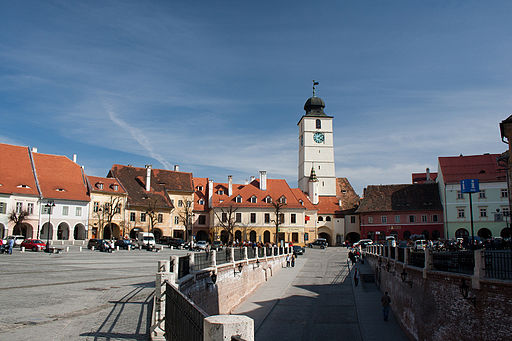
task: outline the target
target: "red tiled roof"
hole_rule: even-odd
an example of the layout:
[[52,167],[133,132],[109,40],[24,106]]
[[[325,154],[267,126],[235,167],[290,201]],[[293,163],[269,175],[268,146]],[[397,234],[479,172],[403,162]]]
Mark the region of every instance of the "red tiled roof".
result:
[[[107,178],[91,176],[86,176],[90,186],[91,191],[99,192],[109,194],[126,194],[126,192],[120,183],[114,178]],[[102,189],[100,188],[100,184],[104,185]],[[117,184],[117,190],[114,189]]]
[[[416,184],[417,183],[424,183],[427,181],[427,177],[426,172],[422,173],[412,173],[412,183]],[[435,181],[437,177],[438,173],[436,172],[431,172],[430,175],[430,179],[431,181]]]
[[[39,195],[30,160],[29,151],[28,147],[24,147],[5,144],[0,144],[0,193],[14,194]],[[27,187],[20,187],[22,186],[29,186]]]
[[[289,186],[284,179],[267,179],[267,190],[263,191],[259,189],[259,180],[257,179],[246,185],[233,184],[233,192],[231,196],[228,196],[228,185],[226,184],[214,183],[214,192],[212,198],[212,203],[214,207],[230,207],[228,206],[239,207],[268,208],[273,208],[272,203],[267,203],[263,200],[268,196],[272,197],[272,202],[276,202],[278,200],[284,195],[286,198],[286,208],[306,208],[301,205]],[[252,196],[256,196],[257,202],[252,204],[249,200]],[[242,203],[236,203],[236,197],[240,195],[242,198]],[[218,190],[223,190],[224,194],[222,195],[218,194]]]
[[310,199],[309,198],[301,189],[297,188],[293,188],[291,189],[293,193],[298,200],[302,200],[303,204],[304,207],[308,210],[317,210],[317,207],[311,203]]
[[44,198],[86,201],[90,200],[85,182],[84,175],[80,166],[65,156],[53,155],[37,153],[33,153],[35,168],[40,187]]
[[337,197],[333,196],[319,196],[319,203],[315,206],[318,210],[318,214],[336,214],[337,211],[341,211],[341,207],[339,205],[339,200]]
[[[208,209],[208,198],[207,196],[208,178],[198,178],[194,177],[193,179],[194,191],[195,189],[194,196],[194,211],[204,211]],[[204,204],[203,205],[199,204],[199,202],[202,198],[204,200]],[[198,187],[202,187],[202,190],[199,190]]]
[[360,198],[354,190],[347,178],[340,177],[336,179],[336,195],[337,199],[341,199],[341,203],[342,205],[340,209],[343,210],[347,210],[352,209],[358,206],[360,202]]
[[463,156],[451,157],[439,157],[439,171],[443,176],[444,183],[455,183],[465,179],[477,179],[481,182],[499,182],[504,181],[506,173],[504,170],[500,170],[496,158],[500,156],[500,154],[486,154],[482,155]]

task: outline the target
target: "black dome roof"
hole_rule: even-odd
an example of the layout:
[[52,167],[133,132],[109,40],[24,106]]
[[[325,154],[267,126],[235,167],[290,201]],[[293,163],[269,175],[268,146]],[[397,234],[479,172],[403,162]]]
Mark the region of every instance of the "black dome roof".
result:
[[308,98],[308,99],[304,105],[304,110],[306,111],[306,115],[325,115],[324,111],[323,110],[325,106],[325,103],[321,98],[315,96]]

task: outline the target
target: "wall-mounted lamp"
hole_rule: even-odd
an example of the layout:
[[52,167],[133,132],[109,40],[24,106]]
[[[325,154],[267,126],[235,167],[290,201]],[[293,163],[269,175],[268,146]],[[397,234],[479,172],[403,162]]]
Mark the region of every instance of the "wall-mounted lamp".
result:
[[[241,263],[239,263],[237,267],[234,268],[234,274],[236,277],[237,272],[238,273],[241,273],[243,268],[243,264]],[[238,267],[238,272],[236,270]]]
[[260,266],[260,262],[258,258],[255,263],[253,265],[253,269],[256,268],[258,268]]
[[214,286],[216,283],[217,278],[217,274],[213,272],[210,277],[211,282],[207,282],[207,286]]
[[464,279],[462,279],[461,284],[459,288],[462,296],[464,299],[468,300],[472,303],[475,308],[476,306],[476,298],[475,296],[471,297],[469,297],[469,291],[470,287],[466,284],[466,280]]
[[405,269],[405,267],[400,275],[402,280],[402,282],[408,284],[412,289],[413,283],[411,280],[407,281],[407,277],[408,275]]

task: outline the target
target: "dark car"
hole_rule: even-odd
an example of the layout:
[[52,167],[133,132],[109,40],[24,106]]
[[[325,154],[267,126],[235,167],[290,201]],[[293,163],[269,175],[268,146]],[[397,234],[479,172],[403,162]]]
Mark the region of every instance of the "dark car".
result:
[[307,245],[311,248],[318,248],[325,249],[327,246],[327,242],[324,240],[315,240],[315,241]]
[[169,242],[169,246],[172,247],[180,249],[184,247],[185,245],[185,241],[183,239],[177,238],[172,238]]
[[221,250],[223,249],[223,245],[221,241],[213,241],[212,245],[212,249],[216,250],[219,251],[217,250]]
[[121,240],[116,240],[115,244],[113,245],[118,246],[119,246],[120,249],[124,249],[128,250],[130,248],[135,248],[131,240],[127,239],[119,239]]
[[293,252],[295,256],[302,255],[305,253],[305,249],[303,247],[296,245],[294,245],[293,248]]
[[92,249],[93,246],[96,250],[102,244],[103,240],[104,239],[90,239],[88,243],[88,249]]

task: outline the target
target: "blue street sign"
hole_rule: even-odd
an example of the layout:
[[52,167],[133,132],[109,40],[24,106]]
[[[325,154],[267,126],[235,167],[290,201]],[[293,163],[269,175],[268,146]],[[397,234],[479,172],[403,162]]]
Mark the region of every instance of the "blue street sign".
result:
[[479,192],[479,180],[477,179],[465,179],[460,181],[461,188],[461,192],[464,193],[474,193]]

